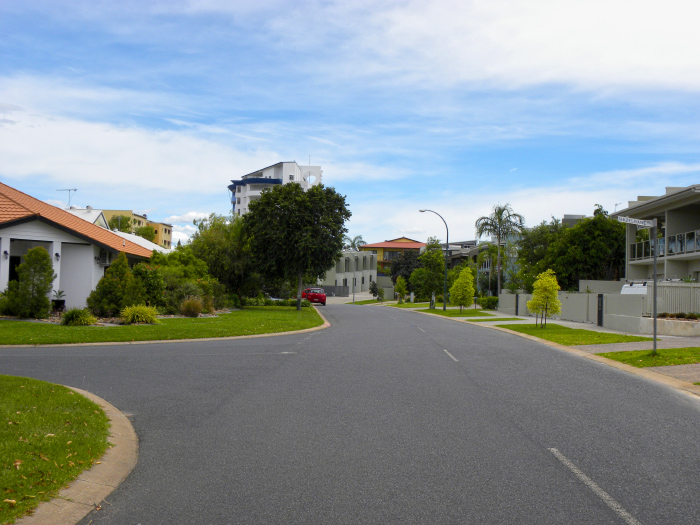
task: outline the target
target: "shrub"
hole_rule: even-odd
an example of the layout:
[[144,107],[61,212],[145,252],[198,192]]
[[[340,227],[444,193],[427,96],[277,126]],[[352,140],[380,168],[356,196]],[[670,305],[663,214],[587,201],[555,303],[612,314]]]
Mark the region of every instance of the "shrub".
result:
[[[128,266],[128,262],[124,252],[121,251],[116,261],[105,271],[105,275],[100,280],[95,290],[92,291],[88,297],[87,302],[89,308],[95,315],[112,315],[121,311],[124,306],[124,298],[130,283],[134,278]],[[136,290],[130,288],[129,293],[130,300],[134,295]]]
[[379,302],[383,301],[385,296],[385,293],[383,288],[378,288],[377,299]]
[[123,324],[131,325],[132,324],[160,324],[156,317],[157,316],[157,312],[156,308],[143,305],[126,306],[121,312],[121,320]]
[[675,314],[675,317],[681,319],[686,318],[686,314],[682,312]]
[[241,306],[241,300],[238,295],[234,293],[230,295],[229,302],[230,306],[234,308],[240,308]]
[[[309,307],[311,306],[311,302],[310,301],[306,299],[302,299],[301,302],[301,307]],[[294,305],[296,305],[296,301],[294,301]]]
[[97,322],[96,318],[92,315],[88,309],[71,308],[64,313],[61,319],[61,324],[68,326],[88,326]]
[[19,285],[18,281],[15,280],[8,282],[8,286],[4,293],[0,296],[0,315],[19,316],[22,304],[19,294]]
[[203,309],[203,303],[201,298],[194,296],[189,297],[185,298],[180,306],[180,313],[185,316],[190,317],[198,317]]
[[665,312],[661,313],[659,313],[657,314],[657,318],[665,318],[669,317],[669,314]]
[[24,261],[17,268],[19,283],[17,294],[17,298],[20,303],[17,315],[24,317],[44,318],[48,316],[51,304],[48,295],[52,289],[53,281],[56,277],[50,256],[44,247],[37,247],[27,251],[24,257]]
[[692,320],[696,320],[699,318],[698,314],[694,313],[688,313],[686,316],[686,318]]
[[484,309],[489,310],[493,310],[497,308],[498,304],[498,297],[482,297],[477,299],[477,303]]
[[164,304],[165,281],[162,273],[159,267],[144,263],[139,263],[132,270],[133,276],[140,281],[144,288],[147,303],[151,306],[160,306]]

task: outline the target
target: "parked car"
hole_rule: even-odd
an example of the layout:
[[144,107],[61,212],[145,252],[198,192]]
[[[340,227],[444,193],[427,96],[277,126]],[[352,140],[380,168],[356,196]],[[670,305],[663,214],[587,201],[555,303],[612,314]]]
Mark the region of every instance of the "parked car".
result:
[[313,303],[318,303],[326,306],[326,296],[325,291],[321,288],[308,288],[302,291],[302,299],[306,299]]

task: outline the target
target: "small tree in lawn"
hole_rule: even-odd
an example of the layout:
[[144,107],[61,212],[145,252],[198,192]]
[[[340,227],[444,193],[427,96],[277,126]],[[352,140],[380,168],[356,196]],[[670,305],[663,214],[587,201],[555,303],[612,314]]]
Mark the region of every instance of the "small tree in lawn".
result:
[[[98,283],[96,289],[92,291],[87,300],[88,308],[96,315],[111,315],[118,314],[124,306],[124,299],[126,295],[128,300],[134,287],[130,284],[134,278],[128,264],[126,256],[124,252],[121,251],[116,261],[112,263]],[[129,296],[127,296],[127,290],[129,290]]]
[[549,269],[538,275],[534,284],[533,299],[527,302],[527,308],[539,316],[541,316],[540,326],[546,326],[546,319],[549,315],[561,313],[561,302],[559,301],[557,293],[560,289],[553,269]]
[[46,318],[49,312],[50,302],[48,295],[52,289],[53,282],[56,277],[50,255],[42,246],[28,250],[24,257],[24,262],[17,267],[17,271],[19,279],[18,294],[20,301],[19,317],[25,317]]
[[470,268],[465,267],[461,272],[450,289],[450,300],[451,304],[460,306],[460,311],[461,313],[463,308],[471,304],[474,295],[473,276]]
[[371,281],[369,285],[369,291],[372,296],[376,298],[378,296],[379,292],[379,287],[376,281]]
[[398,303],[401,304],[403,303],[404,297],[407,293],[407,284],[403,277],[399,276],[396,280],[395,287],[395,291],[398,295]]

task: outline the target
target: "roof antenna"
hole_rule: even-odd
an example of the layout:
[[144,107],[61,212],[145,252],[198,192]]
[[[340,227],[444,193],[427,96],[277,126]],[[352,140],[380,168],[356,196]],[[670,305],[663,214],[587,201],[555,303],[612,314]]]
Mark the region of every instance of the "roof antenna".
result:
[[70,207],[71,193],[69,192],[77,192],[77,189],[60,189],[55,191],[67,191],[69,196],[68,205],[68,207]]

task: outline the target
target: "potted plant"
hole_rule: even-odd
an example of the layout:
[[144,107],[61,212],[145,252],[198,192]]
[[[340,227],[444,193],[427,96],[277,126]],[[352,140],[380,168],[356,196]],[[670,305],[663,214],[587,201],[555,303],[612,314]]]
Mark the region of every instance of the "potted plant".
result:
[[54,311],[61,312],[65,310],[65,306],[64,291],[60,290],[53,290],[54,298],[52,301],[52,306]]

